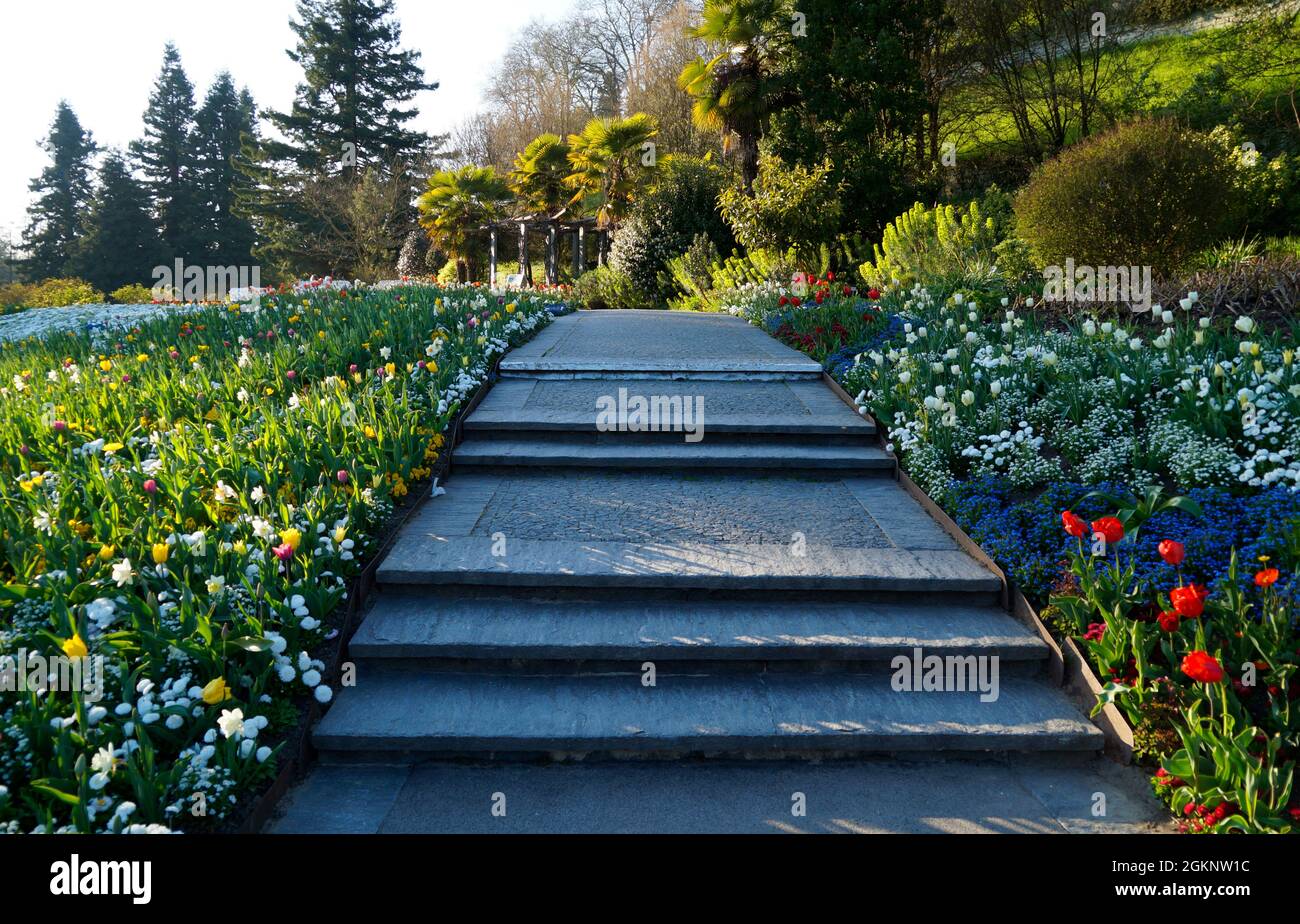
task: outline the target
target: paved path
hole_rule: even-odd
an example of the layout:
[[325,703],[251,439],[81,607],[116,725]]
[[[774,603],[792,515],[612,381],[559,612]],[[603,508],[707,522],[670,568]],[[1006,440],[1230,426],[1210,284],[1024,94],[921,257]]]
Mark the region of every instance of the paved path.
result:
[[[468,421],[445,495],[425,501],[379,569],[380,594],[349,646],[358,667],[356,687],[343,690],[312,736],[323,762],[295,792],[273,831],[745,831],[754,830],[977,831],[1132,830],[1160,817],[1141,780],[1097,758],[1102,736],[1044,676],[1045,644],[999,607],[1001,580],[963,550],[900,486],[869,422],[838,399],[809,360],[733,317],[661,312],[610,312],[566,316],[502,362],[503,377]],[[938,686],[899,691],[894,659],[918,651],[957,671]],[[506,792],[508,821],[485,811],[483,799]],[[659,409],[658,428],[635,410],[638,396]],[[809,798],[808,816],[789,815],[794,791]],[[597,414],[610,401],[630,412],[612,421]],[[1106,794],[1107,815],[1091,815],[1097,792]],[[693,408],[692,427],[674,427],[683,408]]]

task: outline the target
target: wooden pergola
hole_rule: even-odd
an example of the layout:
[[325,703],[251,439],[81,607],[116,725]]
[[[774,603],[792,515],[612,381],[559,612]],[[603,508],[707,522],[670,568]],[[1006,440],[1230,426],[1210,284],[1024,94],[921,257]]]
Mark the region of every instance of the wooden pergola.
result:
[[604,265],[608,254],[609,236],[607,229],[599,228],[596,218],[569,218],[563,211],[553,216],[534,214],[506,219],[482,226],[489,234],[489,284],[495,286],[497,282],[499,255],[499,239],[504,232],[517,234],[519,272],[525,284],[532,284],[531,262],[529,258],[529,234],[536,230],[545,235],[545,275],[547,284],[554,285],[559,283],[559,237],[564,234],[571,235],[571,274],[575,279],[588,269],[586,238],[591,234],[596,237],[596,266]]

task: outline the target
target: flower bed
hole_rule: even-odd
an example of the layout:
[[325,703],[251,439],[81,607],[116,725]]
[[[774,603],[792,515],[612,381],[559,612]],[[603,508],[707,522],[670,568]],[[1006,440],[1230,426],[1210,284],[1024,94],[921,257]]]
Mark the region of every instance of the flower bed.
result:
[[[1045,617],[1057,630],[1079,639],[1108,685],[1104,696],[1120,707],[1137,730],[1139,755],[1165,762],[1156,784],[1190,830],[1291,830],[1296,820],[1290,787],[1299,721],[1291,717],[1297,654],[1293,626],[1300,560],[1300,381],[1290,332],[1260,332],[1248,317],[1217,319],[1202,311],[1193,292],[1176,309],[1121,321],[1095,318],[1044,324],[1031,306],[996,290],[947,292],[918,286],[908,293],[889,293],[878,303],[887,320],[851,363],[835,366],[834,355],[788,337],[785,341],[816,356],[888,431],[887,439],[911,477],[1041,605],[1057,590]],[[1126,542],[1123,568],[1104,557],[1084,556],[1058,525],[1064,508],[1095,522],[1115,513],[1186,550],[1176,567],[1152,543]],[[770,288],[734,293],[730,310],[766,328],[816,329],[832,315],[824,304],[774,305],[784,290]],[[1208,590],[1208,618],[1199,624],[1167,618],[1169,589],[1194,583]],[[1210,660],[1239,676],[1232,697],[1177,670],[1194,651],[1193,672]],[[1245,564],[1267,561],[1267,591],[1253,595]],[[1187,494],[1191,503],[1141,506],[1152,489]],[[1240,676],[1255,671],[1266,679],[1243,688]]]
[[[550,314],[536,295],[497,297],[477,288],[412,287],[368,292],[325,287],[265,297],[258,307],[209,307],[85,335],[60,333],[0,349],[1,527],[5,550],[0,653],[10,681],[0,694],[0,819],[9,831],[217,829],[271,778],[283,737],[297,726],[303,702],[332,698],[319,654],[331,616],[409,482],[427,476],[441,450],[447,423],[487,374],[491,359],[544,325]],[[19,668],[35,655],[64,670],[45,691]],[[83,671],[82,684],[66,683],[71,670]]]

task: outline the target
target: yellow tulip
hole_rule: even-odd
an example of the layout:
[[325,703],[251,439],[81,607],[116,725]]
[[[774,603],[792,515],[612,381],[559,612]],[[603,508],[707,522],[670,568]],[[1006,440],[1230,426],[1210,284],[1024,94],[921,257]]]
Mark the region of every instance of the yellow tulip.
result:
[[164,542],[159,542],[152,545],[152,557],[155,564],[160,565],[166,563],[169,557],[170,548],[168,544]]
[[76,659],[82,658],[88,656],[88,648],[77,632],[72,637],[63,642],[62,649],[69,658]]
[[283,543],[289,545],[292,550],[296,553],[301,542],[302,536],[300,531],[294,528],[290,528],[280,532],[279,537]]
[[232,693],[223,676],[210,681],[202,690],[202,700],[209,705],[215,705],[231,698]]
[[115,550],[114,545],[104,544],[99,551],[99,558],[103,560],[109,560],[114,556]]
[[247,543],[243,540],[237,540],[232,543],[232,549],[236,554],[243,555],[247,553]]
[[341,526],[335,528],[332,535],[334,543],[342,543],[346,537],[346,528]]

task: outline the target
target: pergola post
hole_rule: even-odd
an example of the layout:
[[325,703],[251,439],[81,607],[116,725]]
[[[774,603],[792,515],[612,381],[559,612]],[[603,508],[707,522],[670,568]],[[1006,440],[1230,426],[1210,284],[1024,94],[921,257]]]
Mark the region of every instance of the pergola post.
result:
[[528,256],[528,231],[526,222],[519,222],[519,273],[521,277],[521,282],[526,285],[531,285],[531,278],[530,266]]
[[548,285],[554,285],[558,283],[558,230],[554,223],[548,226],[547,235],[546,281]]
[[608,233],[606,229],[599,229],[597,232],[597,266],[606,266],[608,246]]
[[497,242],[497,228],[491,227],[489,237],[489,258],[490,262],[489,283],[491,287],[495,287],[497,278],[497,265],[498,261]]
[[581,275],[585,268],[584,235],[584,227],[580,225],[573,231],[571,261],[571,275],[575,279]]

